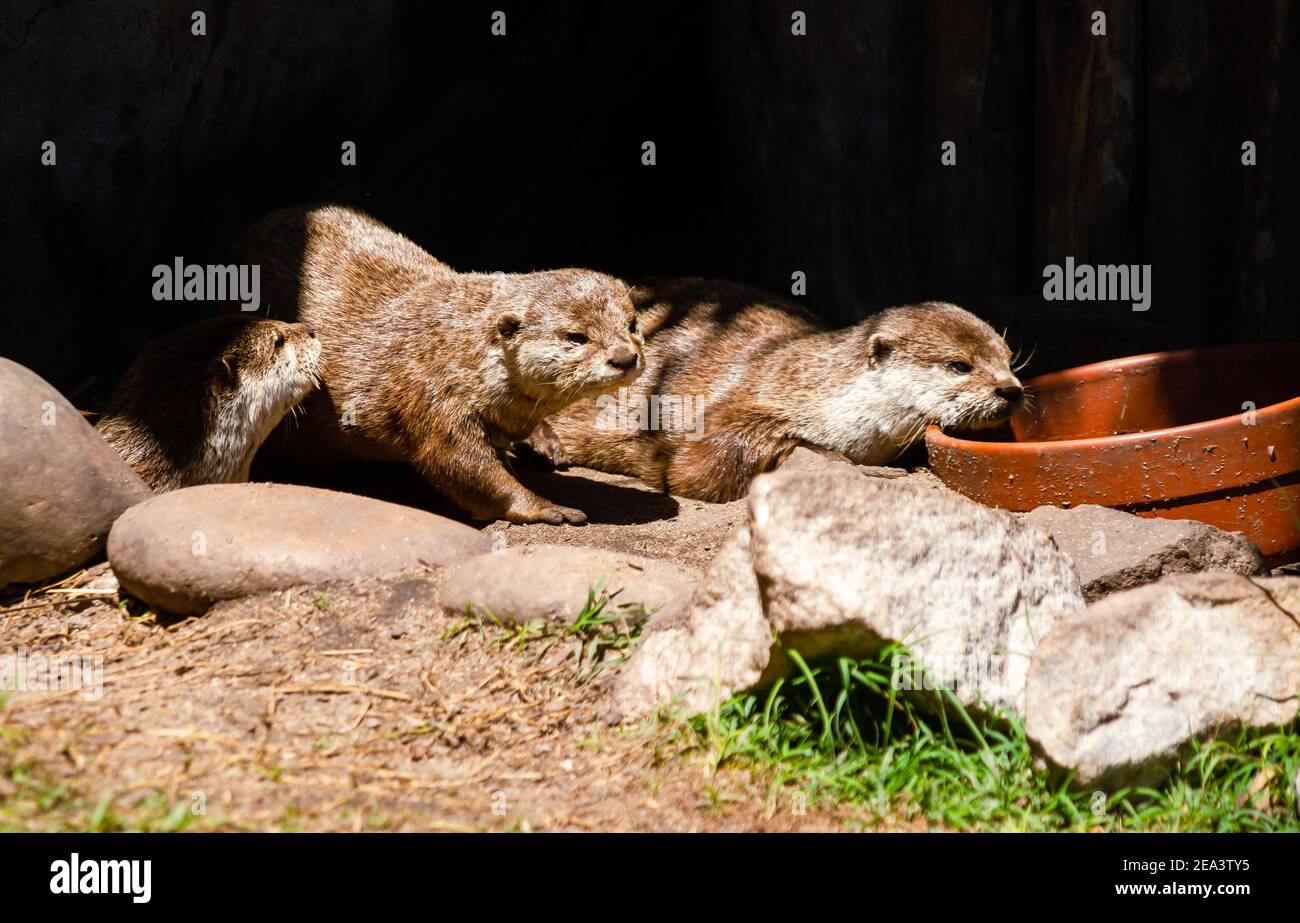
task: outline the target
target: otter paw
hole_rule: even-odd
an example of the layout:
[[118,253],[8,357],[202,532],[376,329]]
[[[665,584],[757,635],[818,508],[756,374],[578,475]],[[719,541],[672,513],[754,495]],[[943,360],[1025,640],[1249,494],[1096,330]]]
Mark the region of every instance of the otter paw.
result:
[[585,513],[579,509],[562,507],[547,507],[542,512],[544,521],[554,524],[584,524],[588,521]]
[[543,461],[552,468],[560,469],[567,468],[571,463],[565,452],[562,442],[549,426],[544,422],[534,429],[527,439],[516,445],[516,455],[522,449],[536,460]]
[[519,510],[513,509],[508,512],[505,518],[512,522],[519,524],[541,522],[557,525],[566,524],[584,524],[587,520],[585,513],[579,509],[556,506],[547,506],[539,504]]

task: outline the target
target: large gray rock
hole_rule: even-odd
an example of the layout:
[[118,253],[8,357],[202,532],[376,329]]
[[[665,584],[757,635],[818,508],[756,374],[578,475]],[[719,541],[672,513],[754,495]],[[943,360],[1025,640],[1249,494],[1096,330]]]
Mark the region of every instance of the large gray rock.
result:
[[1086,598],[1091,602],[1115,592],[1153,582],[1167,575],[1219,569],[1240,574],[1267,574],[1268,565],[1257,547],[1242,533],[1224,531],[1199,521],[1146,518],[1096,505],[1088,504],[1068,509],[1044,505],[1022,516],[1022,522],[1048,533],[1075,564]]
[[41,581],[85,562],[103,549],[111,525],[124,510],[150,496],[152,492],[63,396],[35,373],[9,360],[0,358],[0,586]]
[[784,644],[808,658],[834,654],[873,656],[889,643],[905,644],[929,672],[965,705],[1021,713],[1029,653],[1061,616],[1084,605],[1071,563],[1044,534],[1020,524],[1013,517],[954,494],[899,481],[851,480],[837,473],[810,478],[775,476],[756,483],[750,494],[751,552],[767,619]]
[[917,662],[903,676],[924,699],[937,682],[975,711],[1021,712],[1029,653],[1062,615],[1084,605],[1074,569],[1047,536],[956,494],[898,480],[867,478],[848,471],[776,472],[756,479],[749,493],[749,530],[730,542],[705,575],[685,616],[660,629],[652,622],[620,676],[615,695],[624,714],[677,701],[688,711],[702,711],[731,693],[757,687],[790,670],[781,649],[797,649],[806,659],[826,655],[873,656],[892,643],[907,645]]
[[504,622],[520,624],[538,619],[555,623],[572,623],[587,602],[589,590],[600,589],[609,595],[614,606],[630,604],[636,608],[624,611],[629,619],[636,623],[653,613],[679,604],[689,597],[695,579],[691,573],[668,562],[603,549],[572,546],[522,546],[472,558],[450,568],[439,595],[444,607],[455,614],[472,610],[485,615],[489,613]]
[[1078,784],[1106,789],[1158,783],[1191,742],[1243,727],[1271,727],[1292,721],[1300,708],[1300,577],[1249,578],[1221,573],[1169,576],[1154,584],[1113,595],[1064,620],[1042,641],[1032,658],[1028,678],[1026,732],[1034,745],[1058,770],[1073,770]]
[[123,588],[151,605],[179,614],[200,613],[213,602],[292,586],[390,574],[450,565],[490,550],[490,537],[466,525],[423,511],[360,496],[301,486],[245,483],[203,485],[165,493],[129,509],[114,525],[107,543],[109,561]]

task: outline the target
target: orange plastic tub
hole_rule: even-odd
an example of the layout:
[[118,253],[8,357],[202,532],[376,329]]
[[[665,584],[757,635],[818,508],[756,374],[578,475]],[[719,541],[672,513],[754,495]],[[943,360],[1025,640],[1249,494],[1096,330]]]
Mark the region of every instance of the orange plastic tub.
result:
[[1045,375],[1027,382],[1033,404],[1006,428],[960,439],[931,426],[925,435],[932,469],[949,487],[985,504],[1022,512],[1047,503],[1065,507],[1090,503],[1123,509],[1144,516],[1198,520],[1249,536],[1275,566],[1300,560],[1300,342],[1225,346],[1132,356]]

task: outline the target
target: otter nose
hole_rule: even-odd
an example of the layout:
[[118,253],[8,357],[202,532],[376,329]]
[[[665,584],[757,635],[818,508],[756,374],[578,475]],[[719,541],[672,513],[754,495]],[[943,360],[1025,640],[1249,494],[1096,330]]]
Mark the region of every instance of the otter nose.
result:
[[1013,380],[1000,382],[995,385],[995,393],[1009,403],[1018,403],[1023,396],[1023,387],[1017,382]]
[[634,350],[624,349],[612,354],[608,359],[609,365],[621,371],[626,371],[636,366],[637,362],[637,355]]

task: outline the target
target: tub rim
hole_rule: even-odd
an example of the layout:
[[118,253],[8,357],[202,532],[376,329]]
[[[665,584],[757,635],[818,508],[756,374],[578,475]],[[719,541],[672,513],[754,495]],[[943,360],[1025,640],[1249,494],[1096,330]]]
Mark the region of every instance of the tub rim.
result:
[[[1048,453],[1054,454],[1093,448],[1116,447],[1183,437],[1204,436],[1242,425],[1243,411],[1208,420],[1118,435],[1035,441],[996,442],[978,439],[966,439],[946,433],[936,424],[927,424],[925,437],[927,444],[937,444],[944,448],[965,450],[981,455]],[[1217,354],[1300,351],[1300,341],[1282,341],[1251,344],[1233,344],[1147,353],[1096,362],[1038,376],[1025,382],[1026,389],[1074,384],[1114,372],[1118,368],[1129,369],[1146,365],[1192,360],[1208,353]],[[1253,410],[1257,421],[1251,429],[1291,413],[1300,414],[1300,395]]]

